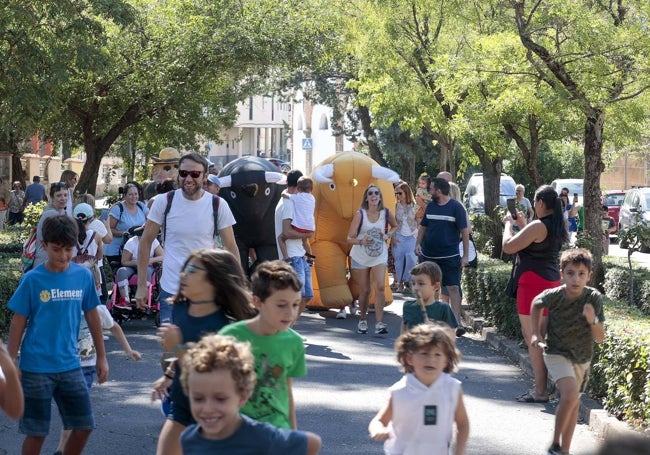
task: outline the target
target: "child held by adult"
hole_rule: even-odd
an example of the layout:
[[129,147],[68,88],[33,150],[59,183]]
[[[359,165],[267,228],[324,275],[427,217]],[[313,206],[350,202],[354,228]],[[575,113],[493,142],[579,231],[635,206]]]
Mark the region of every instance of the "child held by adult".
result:
[[258,421],[270,423],[279,428],[298,428],[292,391],[292,378],[306,376],[305,350],[302,337],[290,328],[299,315],[302,285],[291,265],[283,261],[278,260],[260,263],[251,278],[254,305],[260,311],[254,318],[229,325],[220,330],[220,334],[233,336],[241,341],[250,341],[255,359],[257,382],[254,392],[242,409],[242,413]]
[[469,435],[469,421],[464,404],[461,382],[449,375],[457,369],[460,354],[448,329],[443,324],[424,323],[400,335],[395,344],[398,360],[405,375],[389,389],[390,396],[385,405],[371,421],[368,428],[371,438],[377,441],[384,441],[384,454],[395,455],[407,453],[422,454],[450,454],[454,435],[454,423],[456,427],[456,443],[454,455],[464,455]]
[[[556,387],[561,395],[556,411],[555,427],[552,444],[548,451],[548,455],[564,455],[569,453],[570,447],[578,416],[580,401],[580,394],[584,392],[588,383],[590,365],[593,353],[593,341],[601,343],[604,339],[604,318],[602,296],[596,289],[586,286],[591,278],[593,258],[590,252],[585,249],[568,249],[563,252],[559,262],[564,284],[560,286],[544,291],[533,300],[531,311],[532,334],[530,344],[543,352],[544,361],[549,373],[556,382]],[[548,307],[548,320],[545,339],[542,335],[542,311]]]
[[[200,342],[189,349],[183,356],[181,382],[185,392],[190,399],[191,411],[197,423],[189,426],[181,436],[181,444],[184,455],[200,455],[208,453],[262,453],[292,455],[315,455],[320,451],[321,441],[319,436],[310,432],[277,428],[268,423],[258,422],[240,413],[240,409],[252,394],[256,383],[255,362],[249,343],[239,342],[234,337],[219,335],[209,335],[202,338]],[[213,418],[215,414],[219,415],[218,419]]]
[[11,358],[16,360],[20,347],[20,359],[21,381],[24,393],[26,415],[20,419],[20,431],[26,435],[22,448],[22,455],[39,454],[49,430],[52,398],[56,401],[65,428],[72,430],[63,451],[68,455],[81,453],[95,425],[89,395],[81,369],[77,348],[77,339],[83,314],[89,328],[97,354],[96,369],[99,384],[106,382],[108,375],[108,365],[106,359],[101,325],[96,307],[100,305],[92,275],[87,268],[70,262],[77,241],[78,233],[76,221],[66,215],[55,215],[43,220],[43,246],[47,259],[24,276],[7,306],[14,312],[10,326],[8,349]]
[[[185,348],[184,343],[197,342],[204,334],[215,332],[228,324],[230,319],[237,321],[249,318],[255,315],[245,277],[239,261],[227,250],[203,249],[191,254],[182,268],[179,292],[173,299],[172,310],[172,324],[163,324],[158,331],[166,358],[181,358]],[[161,430],[157,447],[157,455],[181,455],[180,436],[184,429],[196,422],[192,416],[188,397],[184,394],[180,382],[180,366],[178,361],[173,361],[162,376],[153,383],[152,400],[168,398],[171,400],[171,411]]]

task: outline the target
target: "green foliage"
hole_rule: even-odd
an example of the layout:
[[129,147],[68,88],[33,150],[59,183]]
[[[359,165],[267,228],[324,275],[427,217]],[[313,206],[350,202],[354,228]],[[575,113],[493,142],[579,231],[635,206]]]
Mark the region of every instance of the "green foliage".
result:
[[[24,220],[23,225],[29,227],[35,227],[38,223],[43,212],[43,211],[47,204],[45,201],[41,201],[41,202],[33,204],[29,204],[24,211]],[[25,236],[26,237],[28,233],[28,229]]]
[[14,291],[18,286],[21,275],[21,265],[20,260],[15,253],[11,254],[0,253],[0,336],[4,340],[7,334],[11,317],[11,312],[7,309],[7,304]]
[[607,329],[605,341],[596,348],[592,364],[592,372],[590,380],[590,394],[601,400],[608,412],[629,423],[640,428],[648,428],[650,424],[650,324],[647,317],[643,317],[638,311],[631,310],[625,303],[606,300],[605,309],[607,320],[606,325]]

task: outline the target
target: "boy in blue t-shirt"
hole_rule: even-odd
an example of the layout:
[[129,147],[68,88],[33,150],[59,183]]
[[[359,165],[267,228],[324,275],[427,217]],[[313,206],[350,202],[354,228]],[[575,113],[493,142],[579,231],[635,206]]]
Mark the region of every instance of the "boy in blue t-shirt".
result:
[[402,333],[422,323],[426,322],[424,316],[426,315],[428,320],[444,322],[453,329],[458,328],[458,323],[449,305],[437,299],[440,291],[442,278],[442,272],[439,266],[433,262],[422,262],[411,269],[410,273],[411,277],[411,285],[413,292],[415,292],[419,300],[410,300],[404,302],[402,317],[403,321],[401,333]]
[[76,221],[66,215],[56,215],[44,221],[42,248],[47,252],[48,260],[25,275],[7,305],[14,313],[11,323],[8,341],[8,350],[12,360],[16,359],[20,348],[19,366],[25,401],[25,410],[20,422],[20,431],[26,435],[22,448],[22,455],[39,454],[50,427],[50,410],[52,398],[56,400],[64,427],[72,430],[63,453],[81,453],[95,424],[88,392],[82,372],[77,349],[77,341],[82,313],[86,319],[97,353],[96,369],[99,383],[105,382],[108,376],[108,369],[101,326],[96,307],[100,304],[91,271],[85,267],[71,262],[77,241],[78,231]]
[[321,446],[321,440],[318,435],[308,432],[277,428],[268,423],[258,422],[240,413],[240,409],[246,402],[253,391],[256,383],[255,362],[249,342],[240,342],[231,336],[215,335],[207,335],[189,349],[182,358],[181,384],[190,401],[191,412],[197,423],[187,427],[181,435],[181,444],[184,455],[200,455],[209,453],[250,454],[317,455]]

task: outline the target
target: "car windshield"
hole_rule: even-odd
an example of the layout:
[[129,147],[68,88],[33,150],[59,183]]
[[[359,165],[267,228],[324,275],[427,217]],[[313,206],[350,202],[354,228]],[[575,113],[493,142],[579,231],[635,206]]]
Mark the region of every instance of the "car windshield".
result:
[[608,196],[607,194],[605,199],[604,204],[608,206],[621,206],[623,203],[625,196],[625,194],[609,194]]
[[561,188],[565,188],[565,187],[569,189],[569,195],[573,195],[574,193],[578,193],[579,197],[583,195],[583,183],[566,183],[561,186]]

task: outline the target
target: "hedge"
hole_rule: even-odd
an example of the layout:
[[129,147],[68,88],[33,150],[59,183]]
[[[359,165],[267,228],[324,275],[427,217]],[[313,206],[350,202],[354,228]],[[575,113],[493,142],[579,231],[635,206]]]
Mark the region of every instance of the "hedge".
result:
[[[629,292],[627,266],[623,261],[605,258],[604,263],[606,271],[604,286],[606,293],[604,300],[606,321],[606,338],[602,344],[597,344],[594,355],[588,393],[600,401],[609,413],[638,428],[650,429],[650,319],[648,315],[650,292],[650,271],[643,269],[635,270],[635,306],[630,306],[628,296]],[[481,254],[478,268],[463,270],[463,292],[473,313],[482,317],[502,334],[511,338],[522,338],[515,300],[503,294],[510,276],[511,264],[498,260],[485,258]]]

